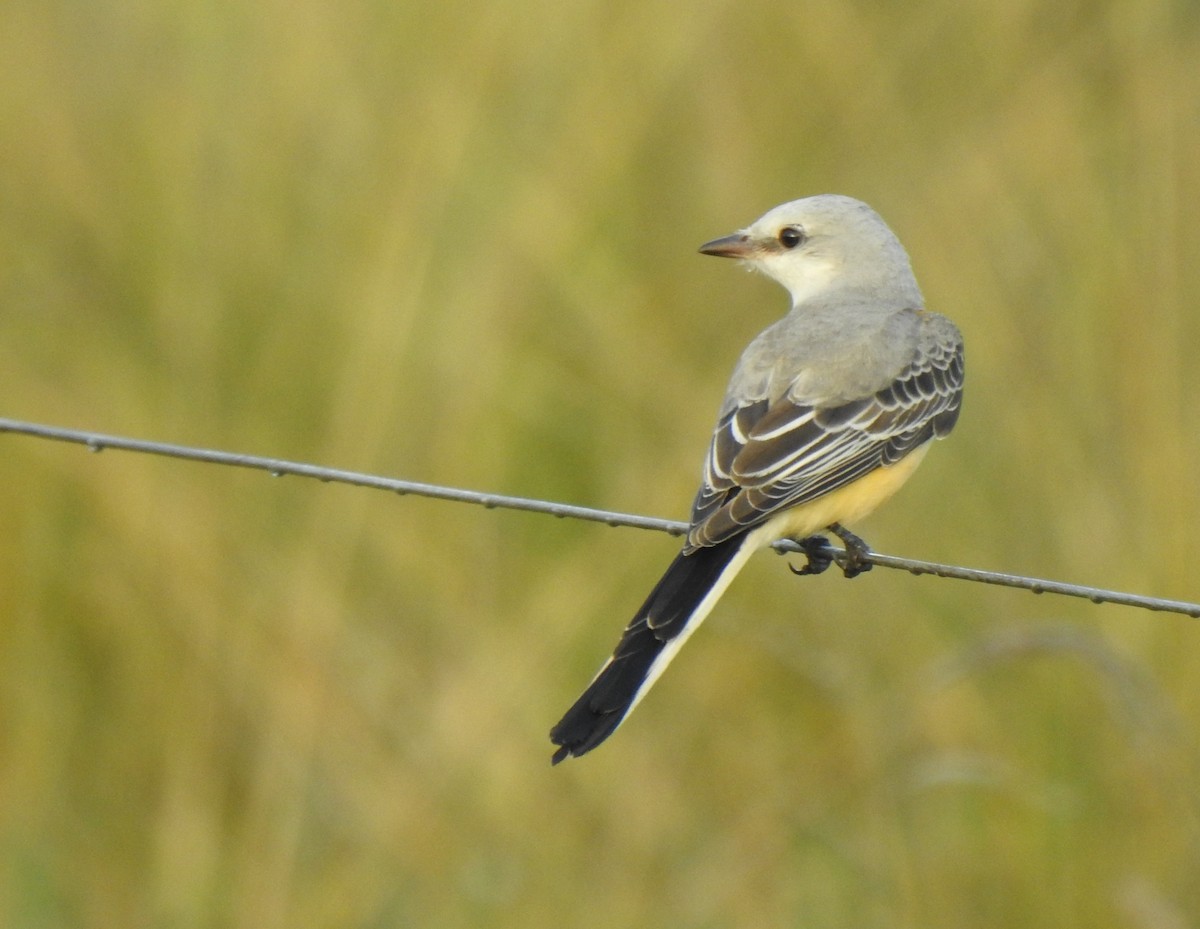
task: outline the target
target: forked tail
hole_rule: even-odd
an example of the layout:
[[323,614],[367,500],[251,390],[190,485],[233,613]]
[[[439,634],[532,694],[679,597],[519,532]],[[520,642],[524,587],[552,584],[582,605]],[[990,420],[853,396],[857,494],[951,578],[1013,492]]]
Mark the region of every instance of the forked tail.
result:
[[746,533],[712,546],[677,556],[628,625],[613,654],[580,697],[551,731],[550,740],[560,747],[553,755],[552,764],[590,751],[612,734],[641,699],[690,635],[698,627],[750,555]]

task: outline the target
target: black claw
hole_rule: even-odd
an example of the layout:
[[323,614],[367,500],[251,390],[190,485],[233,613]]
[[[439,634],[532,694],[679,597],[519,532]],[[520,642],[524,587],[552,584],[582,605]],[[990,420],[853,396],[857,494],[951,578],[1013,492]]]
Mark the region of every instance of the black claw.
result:
[[869,548],[865,541],[839,524],[835,523],[827,527],[844,543],[846,550],[846,556],[841,565],[845,578],[853,578],[872,569],[873,565],[868,559],[870,552]]
[[832,546],[824,536],[816,535],[796,540],[807,560],[807,564],[800,568],[788,564],[789,570],[799,576],[817,575],[822,573],[830,567],[834,560]]

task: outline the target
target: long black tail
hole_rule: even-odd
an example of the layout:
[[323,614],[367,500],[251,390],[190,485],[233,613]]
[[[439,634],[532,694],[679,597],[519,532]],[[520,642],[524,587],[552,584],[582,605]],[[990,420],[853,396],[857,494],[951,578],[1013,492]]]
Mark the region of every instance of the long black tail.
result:
[[570,756],[579,756],[596,747],[612,734],[656,679],[692,631],[700,624],[750,552],[741,552],[746,538],[743,534],[713,546],[678,555],[625,630],[611,658],[550,733],[551,741],[559,746],[551,761],[556,764]]

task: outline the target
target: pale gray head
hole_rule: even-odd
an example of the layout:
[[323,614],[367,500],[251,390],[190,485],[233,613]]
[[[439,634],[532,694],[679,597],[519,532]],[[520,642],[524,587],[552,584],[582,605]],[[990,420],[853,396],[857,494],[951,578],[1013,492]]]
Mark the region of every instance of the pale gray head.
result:
[[839,294],[856,295],[917,307],[923,304],[905,249],[877,213],[861,201],[841,195],[819,195],[782,204],[737,233],[706,243],[699,250],[706,254],[739,259],[785,286],[795,306],[813,298]]

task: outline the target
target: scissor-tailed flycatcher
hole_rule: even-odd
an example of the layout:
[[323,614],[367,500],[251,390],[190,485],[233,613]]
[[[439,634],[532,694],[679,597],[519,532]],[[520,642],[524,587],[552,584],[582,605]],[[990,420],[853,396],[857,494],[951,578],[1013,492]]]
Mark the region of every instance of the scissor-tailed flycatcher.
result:
[[[864,543],[841,526],[862,518],[899,488],[920,463],[931,439],[946,437],[959,417],[964,372],[962,335],[949,319],[926,310],[905,250],[884,222],[867,204],[844,196],[822,195],[781,204],[741,231],[701,246],[704,254],[738,259],[782,284],[792,296],[791,312],[752,340],[734,370],[707,455],[685,545],[626,628],[612,656],[551,733],[555,763],[591,750],[611,735],[649,689],[754,551],[784,538],[805,539],[825,529],[842,537],[851,556],[847,575],[866,569]],[[809,573],[824,569],[830,560],[811,545]]]

